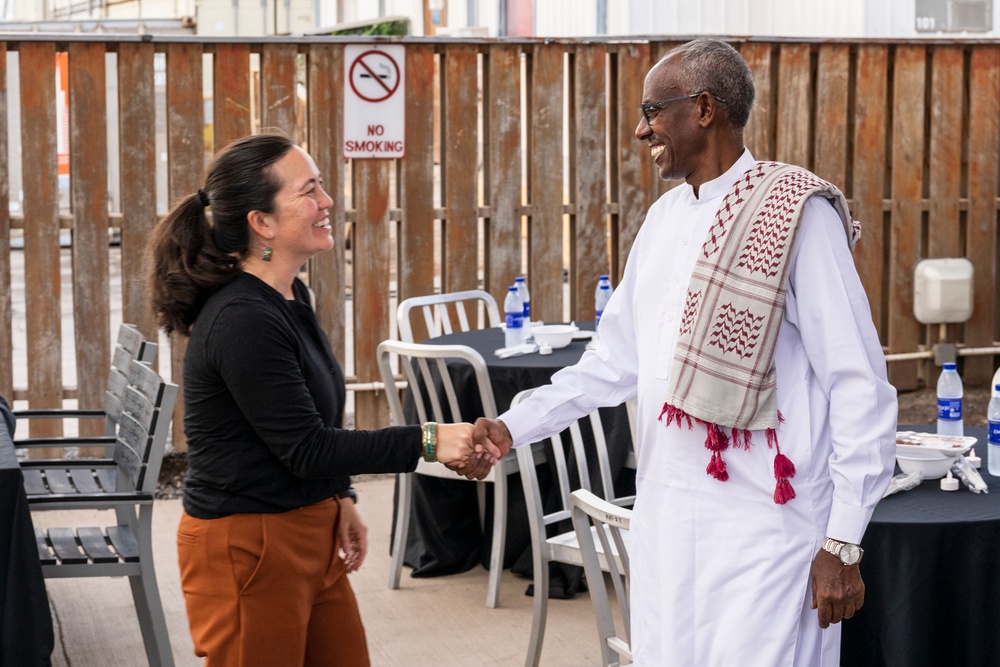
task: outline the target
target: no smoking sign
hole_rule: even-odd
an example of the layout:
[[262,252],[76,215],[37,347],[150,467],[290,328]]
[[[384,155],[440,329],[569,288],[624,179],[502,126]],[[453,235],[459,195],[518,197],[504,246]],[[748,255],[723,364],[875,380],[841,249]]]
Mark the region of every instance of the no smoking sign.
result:
[[349,158],[400,158],[405,154],[405,47],[401,45],[366,45],[345,45],[344,58],[345,67],[344,108],[344,157]]

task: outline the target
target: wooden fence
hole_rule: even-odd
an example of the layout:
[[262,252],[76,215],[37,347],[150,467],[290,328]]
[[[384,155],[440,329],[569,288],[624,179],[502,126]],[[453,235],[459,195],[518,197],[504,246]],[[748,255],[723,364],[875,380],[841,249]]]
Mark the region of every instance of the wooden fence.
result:
[[[390,335],[390,302],[410,296],[484,286],[497,297],[526,268],[535,316],[547,320],[593,317],[592,289],[598,272],[619,276],[648,204],[672,185],[655,179],[648,150],[633,137],[645,72],[678,40],[401,40],[406,48],[406,158],[398,160],[342,160],[343,39],[203,40],[198,38],[8,35],[0,50],[19,55],[21,134],[8,136],[8,74],[0,58],[0,393],[40,407],[60,406],[69,397],[86,406],[100,405],[110,352],[108,227],[121,229],[122,316],[151,337],[156,333],[143,293],[143,246],[156,217],[156,113],[166,114],[169,197],[172,201],[199,188],[207,150],[262,127],[280,127],[306,144],[336,196],[331,216],[336,238],[351,242],[312,260],[308,273],[320,320],[342,361],[348,334],[353,336],[350,382],[376,382],[375,346]],[[920,257],[967,256],[975,266],[975,311],[969,323],[947,327],[946,338],[968,347],[995,346],[998,336],[998,152],[1000,148],[1000,45],[985,42],[779,41],[733,39],[758,80],[758,101],[747,130],[747,144],[755,156],[800,164],[842,186],[865,233],[854,255],[887,353],[926,351],[942,332],[919,324],[912,315],[912,270]],[[10,239],[23,229],[27,331],[27,386],[13,386]],[[72,294],[78,387],[64,386],[60,348],[59,231],[72,230]],[[57,176],[56,53],[68,51],[71,215],[59,214]],[[24,177],[22,217],[8,217],[8,153],[18,141]],[[358,391],[355,398],[356,424],[365,427],[387,423],[384,399],[377,391]],[[891,378],[899,389],[914,389],[932,373],[927,360],[892,362]],[[118,136],[121,191],[120,210],[108,211],[108,137]],[[105,93],[109,54],[117,54],[118,124],[110,128]],[[966,383],[986,383],[997,357],[965,358]],[[166,106],[158,110],[153,60],[166,58]],[[172,376],[179,379],[184,340],[172,340]],[[211,90],[212,115],[206,119],[203,89]],[[175,429],[175,447],[184,448],[179,427]]]

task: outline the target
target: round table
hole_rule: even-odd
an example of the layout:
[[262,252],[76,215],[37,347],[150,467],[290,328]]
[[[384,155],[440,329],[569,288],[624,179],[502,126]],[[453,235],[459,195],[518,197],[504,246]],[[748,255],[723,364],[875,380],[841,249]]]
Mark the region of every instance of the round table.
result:
[[[986,463],[986,428],[965,428],[965,434],[979,438],[974,450],[984,459],[980,473],[989,487],[989,494],[974,494],[962,485],[957,492],[940,491],[939,480],[927,480],[915,489],[884,498],[877,506],[862,542],[865,552],[860,569],[866,585],[865,606],[843,625],[842,664],[864,666],[1000,665],[1000,636],[995,627],[1000,611],[1000,478],[989,475]],[[933,430],[925,426],[900,426],[900,430]]]

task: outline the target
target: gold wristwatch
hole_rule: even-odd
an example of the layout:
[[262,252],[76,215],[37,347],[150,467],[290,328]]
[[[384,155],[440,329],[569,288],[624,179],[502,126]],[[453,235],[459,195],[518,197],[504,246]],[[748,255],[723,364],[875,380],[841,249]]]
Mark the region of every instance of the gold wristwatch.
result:
[[844,565],[849,566],[856,565],[861,561],[864,551],[859,545],[841,542],[828,537],[824,542],[822,548],[826,551],[839,558]]

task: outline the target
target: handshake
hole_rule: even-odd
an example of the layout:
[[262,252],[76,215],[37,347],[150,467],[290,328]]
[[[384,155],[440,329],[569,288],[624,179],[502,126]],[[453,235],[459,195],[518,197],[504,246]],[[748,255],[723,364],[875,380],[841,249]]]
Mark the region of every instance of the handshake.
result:
[[[493,467],[512,447],[512,438],[506,426],[500,421],[480,417],[473,425],[468,423],[424,425],[424,447],[425,459],[438,461],[453,471],[470,479],[482,480],[487,476]],[[429,439],[427,434],[429,428],[432,433]]]

